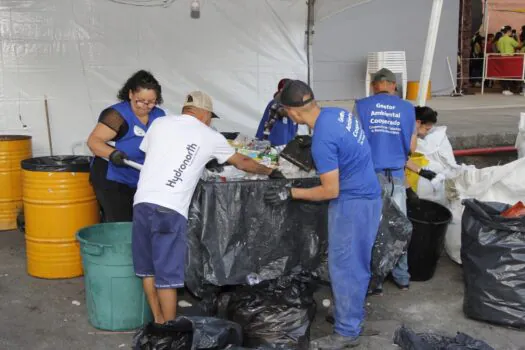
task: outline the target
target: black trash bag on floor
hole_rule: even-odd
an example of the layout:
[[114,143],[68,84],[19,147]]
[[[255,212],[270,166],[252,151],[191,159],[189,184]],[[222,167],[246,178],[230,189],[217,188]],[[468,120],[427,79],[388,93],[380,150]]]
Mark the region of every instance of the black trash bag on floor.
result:
[[312,295],[315,288],[311,275],[304,274],[284,277],[274,280],[264,282],[256,286],[243,286],[231,287],[229,291],[219,295],[219,310],[218,317],[225,318],[243,325],[244,346],[250,348],[261,346],[270,347],[274,349],[309,349],[310,328],[316,312],[316,305]]
[[145,326],[137,332],[133,338],[132,346],[133,350],[188,350],[211,349],[218,350],[223,349],[230,345],[238,346],[242,344],[242,330],[241,326],[233,322],[228,321],[215,318],[201,317],[185,317],[183,316],[162,325],[151,323]]
[[315,202],[295,201],[276,207],[265,204],[264,195],[270,187],[291,183],[296,187],[308,188],[319,185],[319,179],[314,179],[255,181],[213,182],[200,182],[193,197],[188,216],[188,254],[185,277],[186,286],[197,298],[203,298],[208,285],[220,286],[246,284],[250,275],[260,281],[270,280],[291,274],[294,269],[313,270],[319,266],[327,239],[327,202]]
[[412,224],[408,218],[401,210],[388,194],[383,193],[383,203],[382,214],[379,228],[372,252],[372,273],[371,286],[374,287],[377,283],[381,283],[389,275],[396,265],[400,257],[407,252],[411,237],[413,228]]
[[463,309],[465,314],[470,318],[518,328],[525,328],[525,218],[503,218],[499,214],[511,206],[500,203],[486,203],[469,199],[462,202],[465,208],[462,218],[462,234],[461,257],[463,265],[465,289]]
[[458,332],[455,337],[451,337],[429,333],[416,333],[404,326],[396,330],[394,337],[394,343],[399,346],[404,350],[496,350],[484,342],[473,338],[466,334]]

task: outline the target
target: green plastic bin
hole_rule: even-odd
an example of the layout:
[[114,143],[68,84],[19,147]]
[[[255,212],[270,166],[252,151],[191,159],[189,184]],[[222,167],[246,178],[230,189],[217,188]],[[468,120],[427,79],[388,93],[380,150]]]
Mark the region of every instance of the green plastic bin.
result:
[[152,320],[152,315],[143,290],[141,279],[135,276],[133,267],[131,243],[132,233],[132,223],[112,223],[98,224],[81,229],[77,234],[77,239],[80,243],[85,283],[86,301],[89,320],[92,326],[99,329],[113,331],[133,330]]

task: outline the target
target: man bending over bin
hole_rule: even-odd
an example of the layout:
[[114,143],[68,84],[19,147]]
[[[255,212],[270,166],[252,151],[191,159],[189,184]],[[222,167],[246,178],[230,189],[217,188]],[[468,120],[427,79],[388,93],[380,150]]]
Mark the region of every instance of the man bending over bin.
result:
[[265,196],[265,200],[274,206],[293,199],[313,201],[330,200],[328,226],[329,236],[328,259],[330,276],[335,304],[334,316],[335,320],[335,333],[317,341],[319,349],[339,349],[358,346],[362,330],[362,325],[365,315],[364,305],[371,274],[371,256],[380,221],[382,207],[381,188],[375,172],[368,143],[358,120],[349,112],[340,108],[320,108],[316,102],[312,91],[308,85],[301,81],[296,80],[286,83],[282,91],[276,96],[276,100],[283,105],[291,119],[298,124],[306,124],[313,130],[312,153],[316,167],[320,175],[321,185],[310,189],[292,188],[285,186],[271,189]]
[[278,170],[273,170],[235,151],[221,134],[209,127],[213,118],[217,117],[213,112],[212,99],[203,92],[195,91],[187,95],[181,115],[158,118],[152,123],[139,148],[147,154],[141,171],[136,194],[134,199],[132,243],[133,261],[136,275],[143,279],[143,286],[156,323],[163,323],[176,318],[177,288],[184,287],[184,275],[187,245],[187,219],[189,206],[195,189],[207,163],[215,158],[220,164],[227,162],[239,169],[251,173],[268,175],[272,178],[284,178]]

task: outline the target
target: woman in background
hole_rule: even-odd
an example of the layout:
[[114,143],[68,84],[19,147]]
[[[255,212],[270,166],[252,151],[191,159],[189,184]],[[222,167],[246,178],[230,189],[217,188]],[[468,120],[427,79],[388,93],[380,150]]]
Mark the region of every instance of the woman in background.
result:
[[88,139],[88,145],[95,156],[91,167],[90,180],[92,184],[103,215],[103,222],[115,222],[132,221],[133,200],[139,177],[139,171],[125,165],[123,161],[127,159],[143,165],[145,154],[139,147],[146,132],[153,121],[157,118],[165,115],[164,111],[156,106],[163,103],[161,86],[151,73],[141,70],[131,76],[120,90],[117,97],[121,102],[104,109],[99,116],[98,122]]
[[503,35],[503,33],[501,31],[496,33],[493,41],[493,45],[492,52],[495,53],[499,53],[498,45],[497,45],[499,40]]

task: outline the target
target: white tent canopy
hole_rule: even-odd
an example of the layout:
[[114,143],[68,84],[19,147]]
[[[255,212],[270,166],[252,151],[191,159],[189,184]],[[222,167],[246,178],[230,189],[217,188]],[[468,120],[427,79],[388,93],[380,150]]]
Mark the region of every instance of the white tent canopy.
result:
[[[201,0],[201,19],[190,19],[190,0],[0,0],[0,29],[1,49],[0,132],[4,134],[32,134],[35,155],[49,155],[44,100],[47,96],[54,154],[70,154],[74,144],[85,141],[96,122],[100,111],[116,101],[117,91],[131,74],[140,69],[150,70],[162,84],[165,109],[172,113],[179,113],[184,95],[190,90],[200,89],[212,95],[218,113],[222,118],[215,126],[224,131],[236,130],[252,135],[259,122],[263,110],[275,91],[277,82],[284,77],[307,80],[308,75],[307,38],[305,31],[307,25],[308,3],[304,0]],[[321,22],[341,12],[374,0],[315,0],[315,21]]]
[[185,93],[194,89],[201,89],[213,96],[218,114],[224,117],[217,124],[218,129],[243,131],[252,134],[267,102],[272,97],[279,79],[286,76],[306,80],[305,23],[307,7],[303,0],[281,1],[229,0],[201,1],[201,19],[190,19],[190,0],[174,0],[168,7],[124,5],[110,0],[0,0],[0,33],[2,42],[0,112],[0,132],[5,133],[27,133],[33,135],[35,155],[49,155],[45,118],[44,95],[48,100],[54,154],[70,154],[73,144],[85,140],[95,124],[101,110],[116,101],[117,91],[134,71],[141,69],[150,70],[162,84],[165,103],[162,107],[173,113],[179,113]]

